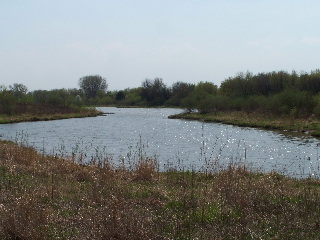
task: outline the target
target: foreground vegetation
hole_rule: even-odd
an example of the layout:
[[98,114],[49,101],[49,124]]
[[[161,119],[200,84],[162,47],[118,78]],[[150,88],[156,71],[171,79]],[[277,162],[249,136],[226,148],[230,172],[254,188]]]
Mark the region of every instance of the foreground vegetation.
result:
[[70,160],[44,156],[30,148],[19,146],[13,143],[0,141],[0,239],[320,239],[320,179],[291,179],[275,173],[263,174],[247,170],[243,167],[231,166],[223,171],[214,173],[180,172],[173,170],[159,173],[156,161],[138,154],[135,163],[129,166],[112,164],[111,159],[103,158],[95,159],[90,166],[79,165],[75,156]]

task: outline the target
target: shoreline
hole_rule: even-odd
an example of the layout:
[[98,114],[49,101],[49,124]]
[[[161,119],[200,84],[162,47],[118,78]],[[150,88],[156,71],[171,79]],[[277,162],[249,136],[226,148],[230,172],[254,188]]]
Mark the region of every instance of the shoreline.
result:
[[30,122],[45,121],[58,120],[75,118],[96,117],[104,114],[104,113],[95,109],[86,109],[79,112],[63,113],[43,114],[36,115],[32,114],[13,115],[13,116],[4,115],[0,115],[0,124],[10,124],[24,122]]
[[304,118],[280,117],[276,117],[269,115],[265,115],[257,113],[248,113],[240,111],[235,112],[221,112],[204,114],[196,113],[183,113],[172,115],[167,118],[172,119],[176,119],[195,120],[205,122],[211,122],[227,124],[233,125],[241,127],[247,127],[258,128],[268,130],[277,130],[291,132],[295,132],[304,133],[310,135],[314,137],[320,137],[320,121],[314,118],[302,119]]

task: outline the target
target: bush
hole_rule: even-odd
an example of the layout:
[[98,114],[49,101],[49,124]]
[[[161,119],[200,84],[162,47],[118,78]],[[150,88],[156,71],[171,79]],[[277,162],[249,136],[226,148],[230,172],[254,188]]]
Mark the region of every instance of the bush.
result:
[[10,115],[14,114],[16,105],[16,99],[14,96],[10,91],[5,90],[0,92],[0,113]]
[[277,114],[292,115],[290,116],[300,117],[312,114],[315,107],[316,107],[316,103],[314,99],[310,93],[305,91],[301,91],[294,89],[289,89],[282,92],[280,93],[272,96],[271,99],[270,103],[268,107],[271,111]]
[[266,107],[268,102],[268,98],[266,96],[260,95],[258,96],[250,96],[245,102],[244,107],[243,105],[243,110],[248,111],[246,112],[253,111],[264,112],[268,109]]
[[185,109],[186,112],[191,112],[198,107],[196,107],[197,105],[197,101],[194,94],[189,94],[187,97],[182,99],[181,102],[181,107]]

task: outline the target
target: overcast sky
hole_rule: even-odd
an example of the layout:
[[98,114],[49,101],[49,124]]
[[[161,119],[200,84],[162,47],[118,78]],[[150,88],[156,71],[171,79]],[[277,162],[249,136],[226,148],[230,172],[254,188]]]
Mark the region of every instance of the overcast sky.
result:
[[78,88],[78,79],[87,75],[100,75],[108,80],[109,90],[121,90],[127,88],[139,87],[146,78],[153,79],[159,76],[169,86],[178,81],[197,83],[201,81],[210,81],[218,85],[227,78],[248,70],[254,73],[284,70],[290,72],[295,69],[297,72],[314,70],[320,68],[320,0],[314,0],[103,0],[0,0],[0,84],[9,85],[21,83],[27,86],[29,90],[67,88]]

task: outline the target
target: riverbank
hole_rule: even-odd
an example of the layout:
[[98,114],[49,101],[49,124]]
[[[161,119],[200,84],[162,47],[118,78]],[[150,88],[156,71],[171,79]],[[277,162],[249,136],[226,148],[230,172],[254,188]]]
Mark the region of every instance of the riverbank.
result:
[[295,179],[284,177],[275,173],[264,174],[252,171],[242,167],[231,166],[227,169],[216,173],[181,172],[173,170],[166,172],[157,172],[157,161],[140,155],[137,161],[127,168],[120,164],[117,168],[109,159],[98,159],[94,165],[86,166],[76,163],[75,158],[70,160],[44,156],[27,147],[22,147],[10,142],[0,141],[0,239],[7,239],[303,239],[320,239],[320,179]]
[[42,114],[26,113],[18,115],[3,115],[5,114],[0,115],[0,124],[16,123],[21,122],[26,122],[43,121],[56,120],[73,118],[94,117],[98,116],[103,114],[103,113],[93,108],[83,108],[73,112],[64,113],[56,112],[58,113]]
[[169,116],[169,118],[174,119],[178,119],[195,120],[207,122],[214,122],[235,125],[243,127],[250,127],[267,129],[274,130],[281,130],[295,132],[303,132],[311,135],[315,137],[320,137],[320,121],[314,118],[310,118],[306,119],[289,117],[275,117],[271,115],[260,114],[258,113],[249,113],[237,111],[232,112],[221,112],[205,114],[195,113],[183,113],[175,115]]

